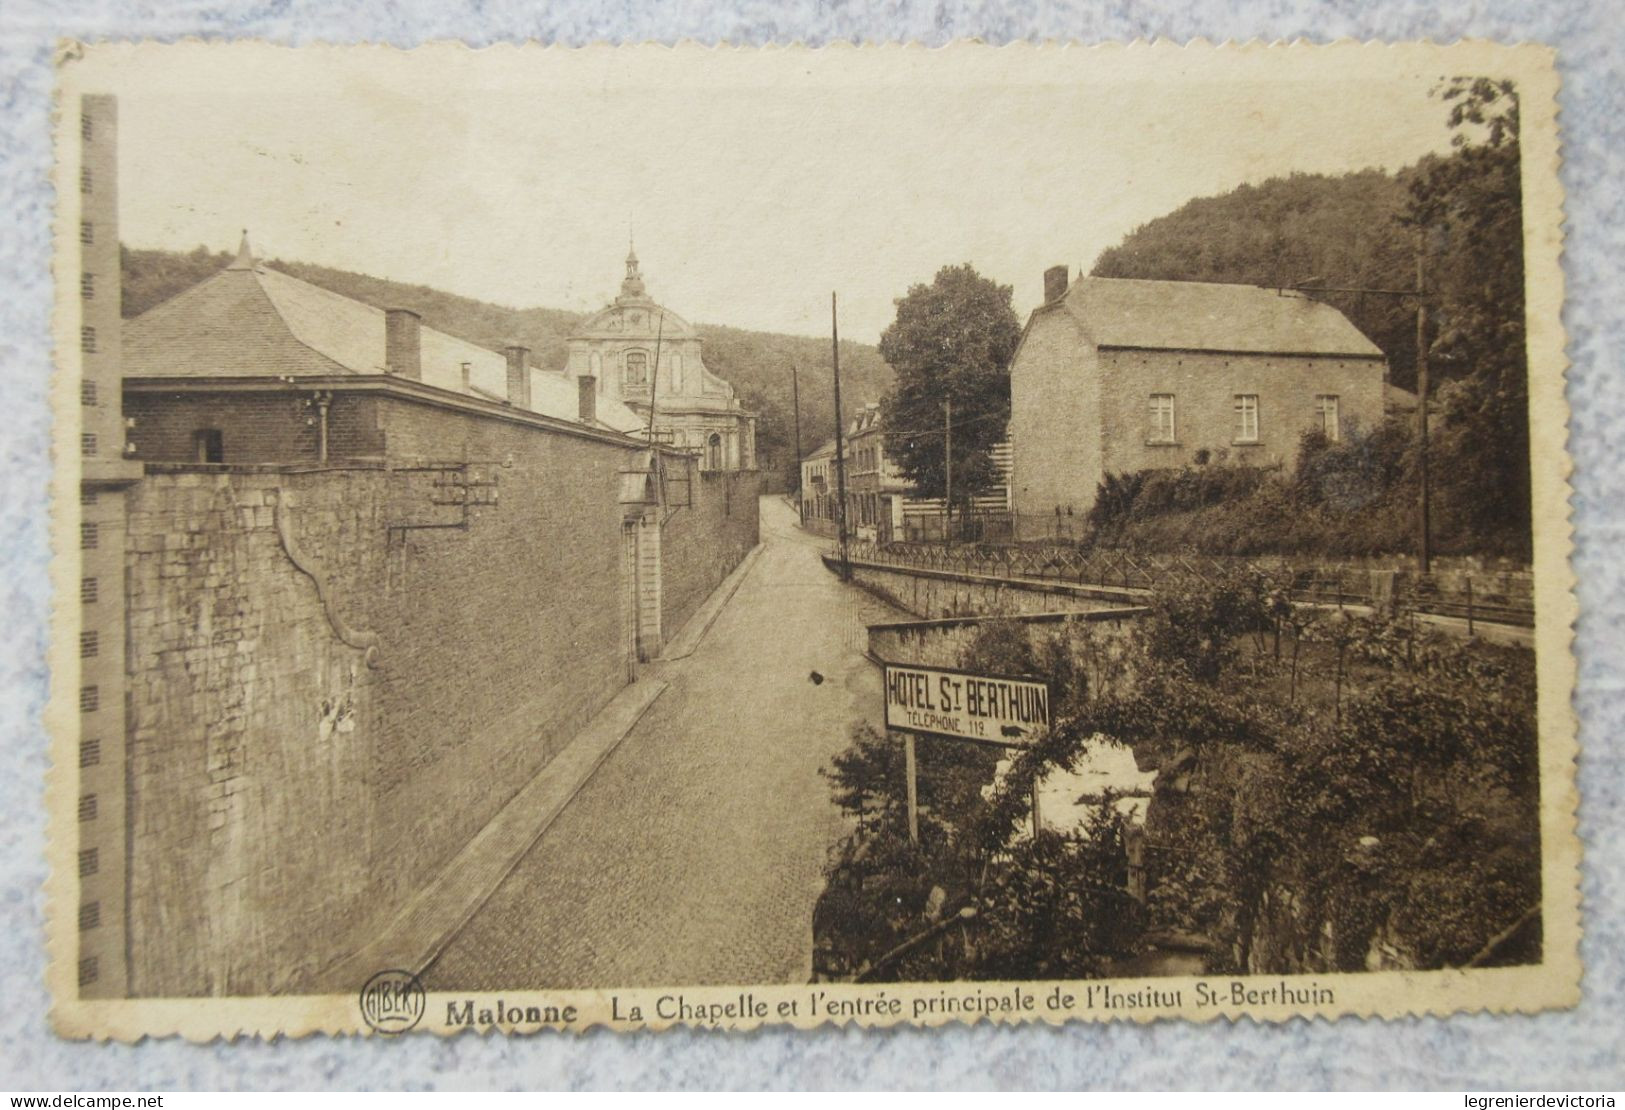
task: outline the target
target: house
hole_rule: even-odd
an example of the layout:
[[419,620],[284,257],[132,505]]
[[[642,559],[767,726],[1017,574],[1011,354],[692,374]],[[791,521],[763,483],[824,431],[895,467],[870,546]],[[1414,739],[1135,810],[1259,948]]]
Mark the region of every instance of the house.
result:
[[755,469],[755,415],[745,410],[730,383],[709,372],[703,361],[703,342],[693,325],[649,297],[635,251],[630,250],[620,294],[607,306],[584,320],[568,338],[569,354],[565,374],[572,379],[591,378],[603,398],[631,409],[642,421],[651,422],[656,440],[697,455],[704,470]]
[[[132,457],[141,462],[288,463],[384,457],[393,454],[383,396],[400,394],[424,403],[509,413],[598,432],[637,434],[645,422],[626,407],[556,373],[530,366],[528,349],[512,343],[501,354],[428,327],[408,308],[378,308],[272,270],[255,257],[246,232],[235,260],[222,271],[126,323],[123,336],[124,412],[135,421],[128,434]],[[395,448],[402,447],[404,428],[397,433]],[[449,454],[428,446],[421,453]]]
[[[904,477],[886,447],[887,433],[879,403],[869,403],[848,423],[842,445],[846,471],[847,523],[849,537],[876,541],[941,539],[945,529],[944,499],[915,497],[913,483]],[[829,441],[802,461],[802,514],[804,523],[816,530],[834,534],[837,505],[834,441]],[[1008,513],[1011,448],[1007,439],[994,445],[991,454],[1002,481],[971,499],[971,513],[979,518]]]
[[1045,303],[1030,316],[1011,366],[1014,507],[1027,529],[1028,517],[1085,513],[1092,507],[1100,480],[1107,474],[1212,462],[1257,466],[1292,465],[1302,432],[1317,427],[1335,440],[1357,427],[1373,427],[1384,419],[1387,366],[1383,353],[1335,308],[1293,291],[1234,284],[1083,278],[1068,284],[1066,267],[1052,267],[1045,275]]

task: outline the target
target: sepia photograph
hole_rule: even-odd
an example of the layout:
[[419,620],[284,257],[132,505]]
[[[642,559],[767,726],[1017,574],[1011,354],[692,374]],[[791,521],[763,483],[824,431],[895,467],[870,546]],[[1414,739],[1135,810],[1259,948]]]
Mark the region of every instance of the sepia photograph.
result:
[[1549,49],[1488,45],[771,50],[349,47],[184,43],[63,45],[58,64],[50,929],[55,1028],[72,1035],[698,1028],[1536,1011],[1578,1000],[1578,859],[1555,77]]

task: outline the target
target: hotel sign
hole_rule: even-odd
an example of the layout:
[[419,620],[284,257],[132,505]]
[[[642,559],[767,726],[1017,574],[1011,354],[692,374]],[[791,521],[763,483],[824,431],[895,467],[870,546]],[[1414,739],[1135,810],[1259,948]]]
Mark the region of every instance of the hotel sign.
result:
[[1045,682],[1028,679],[974,674],[950,669],[886,663],[885,668],[885,720],[888,728],[1014,747],[1025,746],[1050,725],[1049,688]]

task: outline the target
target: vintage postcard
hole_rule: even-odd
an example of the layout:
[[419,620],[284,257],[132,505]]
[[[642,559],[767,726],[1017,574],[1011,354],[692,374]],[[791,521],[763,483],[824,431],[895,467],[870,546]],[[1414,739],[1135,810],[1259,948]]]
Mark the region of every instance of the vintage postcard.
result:
[[1580,927],[1556,72],[1550,49],[1486,44],[714,49],[63,43],[58,60],[49,946],[55,1029],[77,1038],[793,1026],[1532,1012],[1578,1001]]

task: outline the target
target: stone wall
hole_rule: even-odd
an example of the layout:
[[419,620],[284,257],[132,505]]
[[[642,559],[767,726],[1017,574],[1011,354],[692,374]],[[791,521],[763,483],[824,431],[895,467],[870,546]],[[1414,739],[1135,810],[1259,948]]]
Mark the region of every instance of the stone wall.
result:
[[[905,569],[855,561],[851,562],[853,581],[896,607],[926,619],[969,616],[1024,615],[1111,610],[1140,604],[1144,598],[1140,592],[1052,583],[1007,580],[989,576],[912,568]],[[825,555],[825,564],[833,570],[839,568],[836,557]]]
[[[754,471],[702,471],[690,460],[670,464],[675,471],[687,466],[690,476],[688,506],[671,505],[666,508],[661,538],[662,568],[661,625],[666,641],[680,632],[684,623],[759,541],[759,474]],[[670,484],[668,498],[681,499],[684,485]]]
[[867,627],[868,652],[873,658],[885,662],[956,668],[964,665],[968,649],[990,624],[1004,620],[1021,629],[1033,646],[1045,640],[1058,639],[1074,645],[1110,643],[1113,660],[1122,658],[1122,639],[1143,609],[1119,609],[1094,612],[1037,614],[1008,617],[972,617],[875,624]]
[[1037,517],[1056,511],[1086,513],[1093,502],[1101,468],[1099,357],[1070,312],[1059,302],[1036,310],[1011,366],[1011,415],[1008,434],[1013,447],[1012,504],[1016,512]]
[[629,452],[617,446],[491,421],[465,428],[440,413],[439,436],[423,445],[483,461],[421,470],[337,469],[316,473],[233,471],[152,473],[131,492],[128,568],[130,601],[131,987],[136,994],[249,993],[310,988],[322,969],[360,944],[474,835],[628,679],[617,476]]
[[[1196,352],[1111,350],[1100,352],[1100,471],[1090,483],[1089,504],[1093,502],[1094,485],[1103,473],[1127,473],[1150,468],[1173,468],[1193,463],[1197,450],[1236,465],[1293,467],[1303,431],[1319,425],[1317,396],[1337,396],[1342,429],[1372,429],[1383,421],[1385,368],[1381,359]],[[1175,443],[1152,442],[1148,398],[1155,392],[1173,395]],[[1237,442],[1235,397],[1240,393],[1258,396],[1256,442]]]

